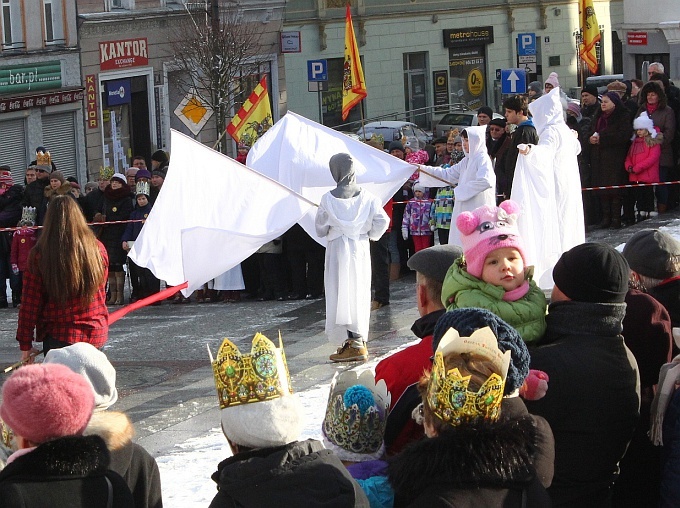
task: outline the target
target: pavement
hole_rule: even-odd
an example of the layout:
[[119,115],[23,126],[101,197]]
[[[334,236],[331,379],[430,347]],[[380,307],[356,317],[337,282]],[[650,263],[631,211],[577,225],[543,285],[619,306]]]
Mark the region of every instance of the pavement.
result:
[[[259,331],[274,340],[281,333],[294,388],[298,393],[329,382],[335,372],[354,367],[358,363],[334,364],[327,359],[338,345],[328,343],[324,335],[325,302],[321,299],[312,301],[260,302],[245,300],[239,303],[173,304],[165,301],[161,306],[144,308],[129,314],[112,326],[105,350],[116,369],[120,399],[112,409],[127,412],[137,430],[136,440],[154,456],[164,455],[188,439],[202,436],[219,426],[219,411],[208,354],[208,347],[215,356],[224,337],[228,337],[244,351],[249,350],[253,335]],[[418,316],[414,295],[415,275],[411,273],[391,283],[391,304],[372,312],[368,347],[371,358],[375,358],[416,339],[409,328]],[[680,223],[680,210],[619,230],[592,230],[587,236],[589,241],[601,241],[617,247],[639,229]],[[6,366],[18,360],[19,352],[15,339],[18,310],[4,308],[0,313],[0,366]]]

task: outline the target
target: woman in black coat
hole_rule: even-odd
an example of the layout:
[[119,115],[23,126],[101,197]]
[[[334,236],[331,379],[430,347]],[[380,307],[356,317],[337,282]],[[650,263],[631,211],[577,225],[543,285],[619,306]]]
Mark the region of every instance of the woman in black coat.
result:
[[[591,183],[593,187],[623,185],[628,184],[628,175],[625,169],[625,160],[633,133],[632,120],[627,110],[616,92],[608,92],[603,95],[600,107],[595,116],[591,125],[589,141],[590,145]],[[600,204],[602,216],[601,227],[621,228],[621,221],[622,189],[596,190]]]
[[[109,283],[110,297],[106,304],[118,305],[123,304],[125,275],[123,267],[126,261],[127,254],[122,247],[122,237],[127,224],[110,224],[104,226],[99,235],[99,239],[105,246],[109,259]],[[104,191],[104,200],[101,212],[95,215],[95,222],[106,221],[124,221],[128,220],[133,209],[131,192],[126,179],[122,174],[116,174],[111,178],[111,182]]]

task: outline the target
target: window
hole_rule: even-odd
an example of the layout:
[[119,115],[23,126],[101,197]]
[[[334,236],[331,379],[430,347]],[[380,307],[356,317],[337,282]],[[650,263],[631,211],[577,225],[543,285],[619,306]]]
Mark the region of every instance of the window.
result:
[[25,47],[22,25],[22,13],[19,0],[1,0],[2,12],[1,21],[2,19],[2,45],[3,49],[11,49]]
[[64,40],[62,0],[43,0],[44,10],[45,36],[45,40],[46,44],[63,44]]

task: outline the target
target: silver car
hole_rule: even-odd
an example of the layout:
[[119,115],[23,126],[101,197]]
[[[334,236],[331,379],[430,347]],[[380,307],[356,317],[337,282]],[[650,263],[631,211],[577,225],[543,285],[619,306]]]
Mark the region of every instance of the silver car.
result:
[[392,141],[399,140],[405,137],[412,147],[419,149],[432,142],[432,136],[412,122],[400,121],[376,121],[368,123],[357,131],[357,135],[363,140],[370,140],[373,134],[383,135],[385,149],[387,149]]
[[[445,114],[436,126],[435,130],[437,138],[442,137],[446,137],[451,129],[458,128],[461,132],[464,128],[478,125],[477,115],[477,111],[458,111]],[[493,113],[493,118],[504,118],[503,116],[497,113]]]

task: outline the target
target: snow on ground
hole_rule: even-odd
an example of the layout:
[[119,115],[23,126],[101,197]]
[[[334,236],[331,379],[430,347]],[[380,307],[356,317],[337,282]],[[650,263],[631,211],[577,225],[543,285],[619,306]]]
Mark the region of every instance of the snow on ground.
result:
[[[216,426],[205,436],[191,439],[176,445],[172,451],[166,455],[156,457],[161,476],[164,508],[188,508],[208,506],[216,493],[216,485],[210,478],[221,461],[231,456],[231,451],[219,426],[219,421]],[[301,440],[310,438],[321,439],[321,426],[326,408],[330,383],[330,379],[328,383],[317,386],[298,394],[302,403],[305,424],[302,433]],[[376,365],[382,357],[358,366],[356,370],[361,371],[369,369],[374,371]],[[416,342],[416,340],[390,351],[387,356]],[[217,395],[215,401],[217,405]]]

